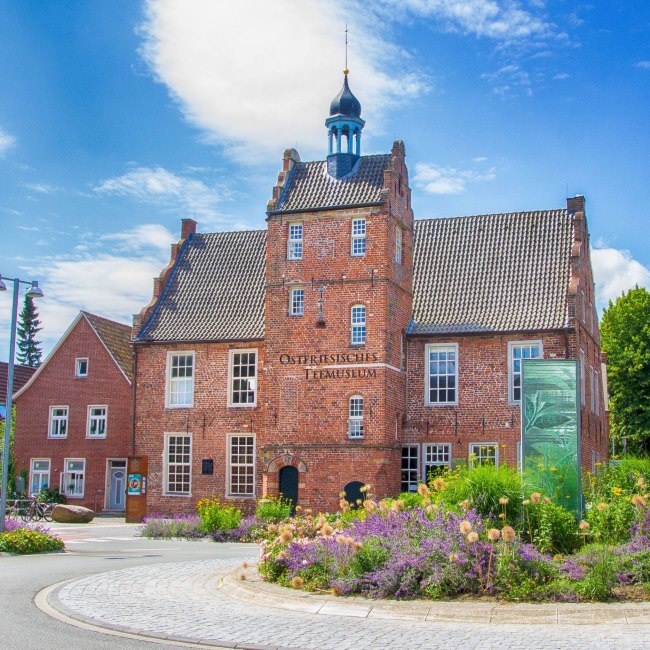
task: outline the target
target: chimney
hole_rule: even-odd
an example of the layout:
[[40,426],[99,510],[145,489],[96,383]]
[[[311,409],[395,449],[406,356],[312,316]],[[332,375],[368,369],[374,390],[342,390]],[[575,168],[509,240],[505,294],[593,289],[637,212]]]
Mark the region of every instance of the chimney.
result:
[[181,220],[182,227],[181,228],[181,240],[185,240],[191,235],[195,234],[196,230],[197,222],[192,219],[187,218]]
[[570,213],[582,212],[584,215],[585,209],[585,197],[582,195],[577,195],[572,198],[567,198],[567,211]]

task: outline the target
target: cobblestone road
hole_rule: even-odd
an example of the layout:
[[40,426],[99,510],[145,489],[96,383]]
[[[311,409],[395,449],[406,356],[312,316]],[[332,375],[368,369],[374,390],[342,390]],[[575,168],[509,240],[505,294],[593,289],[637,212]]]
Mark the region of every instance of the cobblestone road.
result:
[[50,594],[50,604],[65,613],[97,625],[205,642],[281,648],[356,650],[463,648],[463,650],[497,648],[501,650],[537,648],[577,649],[582,648],[611,648],[650,649],[650,630],[648,626],[620,623],[593,625],[537,625],[428,622],[328,616],[286,611],[244,602],[231,597],[220,589],[221,579],[236,566],[232,560],[209,560],[138,567],[90,576],[65,585]]

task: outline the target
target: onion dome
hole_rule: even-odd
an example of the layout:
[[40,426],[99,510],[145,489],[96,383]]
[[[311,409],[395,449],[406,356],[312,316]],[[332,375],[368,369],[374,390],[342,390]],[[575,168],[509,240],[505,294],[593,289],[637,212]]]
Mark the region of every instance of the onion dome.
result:
[[338,95],[333,99],[330,105],[330,116],[341,115],[360,118],[361,112],[361,105],[358,99],[352,93],[348,85],[347,70],[344,73],[344,83],[342,88]]

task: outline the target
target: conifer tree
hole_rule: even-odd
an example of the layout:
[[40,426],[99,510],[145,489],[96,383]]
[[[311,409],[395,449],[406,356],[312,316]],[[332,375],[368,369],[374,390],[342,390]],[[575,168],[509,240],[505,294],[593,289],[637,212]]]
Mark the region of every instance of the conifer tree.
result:
[[32,298],[26,296],[23,308],[19,316],[19,323],[17,329],[18,337],[17,344],[18,350],[17,357],[18,363],[34,368],[38,367],[41,361],[42,351],[41,343],[36,338],[37,333],[42,330],[41,323],[38,317],[37,309]]

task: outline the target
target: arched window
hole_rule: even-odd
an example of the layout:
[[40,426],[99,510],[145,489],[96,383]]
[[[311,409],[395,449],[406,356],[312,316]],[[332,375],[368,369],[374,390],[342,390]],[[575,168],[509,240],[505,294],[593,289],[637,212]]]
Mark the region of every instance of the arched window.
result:
[[363,305],[354,305],[351,309],[351,345],[362,345],[366,343],[366,307]]
[[362,507],[366,497],[366,493],[360,490],[364,487],[364,483],[360,481],[355,480],[348,483],[344,486],[344,498],[350,505],[354,509]]
[[348,436],[352,439],[364,438],[364,424],[363,420],[364,414],[364,398],[359,395],[352,395],[349,400]]

